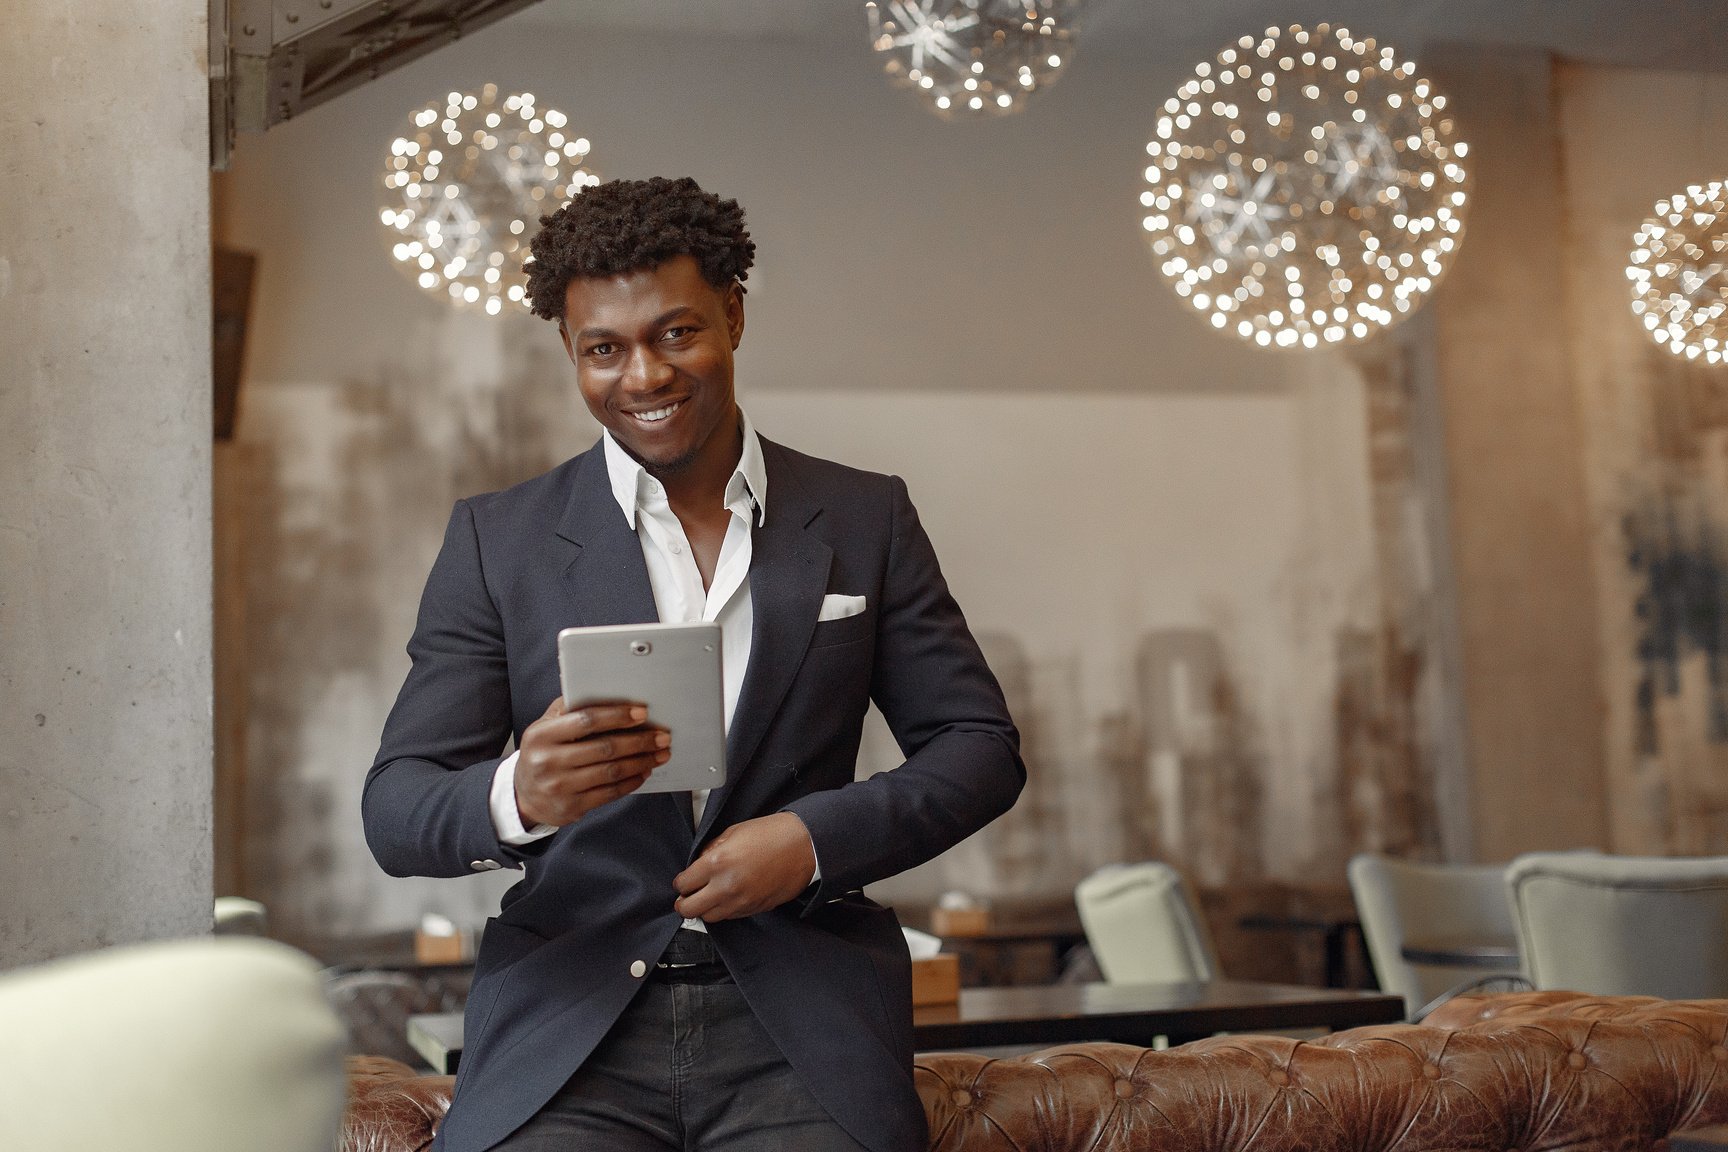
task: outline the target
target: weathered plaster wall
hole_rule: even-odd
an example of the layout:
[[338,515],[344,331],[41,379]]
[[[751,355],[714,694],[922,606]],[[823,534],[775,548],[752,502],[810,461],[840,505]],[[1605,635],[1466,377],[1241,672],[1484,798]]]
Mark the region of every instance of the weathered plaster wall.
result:
[[[1390,644],[1379,571],[1421,536],[1422,505],[1399,475],[1373,492],[1367,390],[1403,397],[1406,378],[1340,355],[1268,356],[1196,325],[1158,280],[1133,226],[1146,116],[1178,74],[1103,60],[1075,73],[1023,117],[980,125],[944,125],[885,87],[866,55],[848,49],[525,30],[506,22],[240,147],[228,182],[226,243],[260,253],[260,277],[240,435],[263,457],[249,545],[251,881],[286,929],[352,930],[406,922],[426,907],[477,920],[510,877],[416,883],[383,878],[357,833],[358,786],[403,670],[414,605],[453,498],[529,476],[592,441],[550,329],[535,319],[459,315],[396,276],[377,237],[371,180],[400,116],[429,94],[488,81],[527,88],[574,117],[603,176],[687,172],[747,205],[761,250],[739,376],[745,399],[764,430],[806,449],[906,474],[951,576],[1026,726],[1035,784],[1015,814],[946,860],[888,886],[888,896],[927,896],[955,884],[990,893],[1064,892],[1083,871],[1108,860],[1159,853],[1209,882],[1267,876],[1336,879],[1355,847],[1432,848],[1434,815],[1417,764],[1441,736],[1412,719],[1427,672],[1409,665],[1418,634]],[[862,770],[892,765],[886,732],[869,729]],[[1378,546],[1382,521],[1401,538]]]
[[1575,386],[1582,413],[1601,659],[1603,723],[1609,807],[1604,842],[1618,852],[1721,853],[1728,851],[1728,670],[1724,667],[1724,622],[1728,614],[1728,369],[1681,360],[1652,342],[1631,310],[1626,268],[1634,232],[1661,198],[1728,173],[1728,77],[1654,71],[1564,68],[1559,73],[1559,107],[1568,195],[1566,260],[1561,284],[1569,300]]
[[[1337,629],[1372,610],[1360,480],[1363,474],[1360,384],[1314,379],[1276,396],[1044,394],[993,399],[951,393],[920,396],[771,392],[749,400],[765,430],[819,453],[905,475],[971,621],[1030,688],[1018,713],[1027,730],[1030,761],[1054,796],[1034,795],[1023,820],[1050,822],[1037,846],[1013,849],[1014,822],[988,833],[924,885],[943,879],[997,895],[1064,892],[1084,872],[1112,860],[1156,856],[1182,862],[1200,882],[1215,884],[1268,874],[1301,874],[1337,851],[1341,821],[1333,786],[1330,716]],[[866,747],[865,770],[894,766],[899,759],[885,736]],[[1356,508],[1335,497],[1354,480]],[[1353,527],[1355,542],[1335,538]]]
[[151,3],[69,0],[9,9],[0,52],[0,552],[0,968],[119,942],[208,932],[211,923],[210,388],[205,13],[204,0]]
[[[1026,805],[985,837],[887,891],[922,898],[955,884],[993,895],[1062,892],[1087,870],[1111,860],[1154,854],[1183,861],[1211,883],[1335,864],[1342,821],[1331,769],[1332,637],[1358,601],[1369,557],[1360,548],[1315,548],[1326,492],[1362,461],[1347,429],[1311,415],[1328,389],[1346,406],[1351,387],[1314,382],[1288,396],[1013,395],[982,406],[972,394],[745,390],[745,400],[765,435],[907,477],[955,588],[1014,696],[1037,781]],[[496,894],[496,878],[424,883],[388,880],[370,863],[358,835],[358,782],[407,661],[400,650],[452,499],[535,473],[593,437],[550,344],[550,329],[529,331],[542,342],[509,351],[485,318],[470,318],[455,345],[491,348],[497,374],[457,381],[435,352],[380,381],[262,385],[248,399],[247,418],[270,454],[251,543],[252,804],[247,874],[284,923],[353,929],[405,921],[428,906],[462,917],[480,916]],[[861,770],[891,769],[899,760],[885,728],[870,729]],[[1201,658],[1180,643],[1191,635],[1205,648]]]

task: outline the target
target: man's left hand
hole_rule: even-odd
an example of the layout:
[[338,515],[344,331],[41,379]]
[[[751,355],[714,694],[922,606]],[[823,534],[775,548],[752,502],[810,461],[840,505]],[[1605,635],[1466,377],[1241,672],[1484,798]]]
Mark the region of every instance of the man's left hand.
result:
[[711,922],[746,917],[777,907],[797,897],[813,880],[816,862],[812,841],[803,822],[792,812],[782,812],[741,822],[725,830],[705,847],[699,857],[673,880],[679,896],[674,907],[680,916]]

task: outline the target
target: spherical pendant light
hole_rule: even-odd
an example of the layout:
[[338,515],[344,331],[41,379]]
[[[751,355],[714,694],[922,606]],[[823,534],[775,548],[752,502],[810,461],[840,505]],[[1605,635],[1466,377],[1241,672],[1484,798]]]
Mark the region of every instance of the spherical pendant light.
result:
[[865,5],[872,47],[885,58],[884,70],[895,84],[911,89],[932,112],[945,118],[966,118],[1017,113],[1034,93],[1048,87],[1066,72],[1073,51],[1077,20],[1085,0],[872,0]]
[[567,129],[567,116],[556,110],[539,108],[533,95],[525,92],[499,100],[496,85],[486,84],[478,94],[455,92],[411,115],[407,128],[393,140],[381,180],[380,218],[386,243],[397,265],[424,290],[498,315],[507,301],[526,307],[522,261],[539,216],[557,209],[584,186],[600,182],[584,165],[591,144]]
[[1142,224],[1159,267],[1176,291],[1215,327],[1265,346],[1310,348],[1359,341],[1407,316],[1439,279],[1461,241],[1468,194],[1465,142],[1457,140],[1446,98],[1388,48],[1323,24],[1313,28],[1270,28],[1260,37],[1246,36],[1199,67],[1160,109],[1141,196]]
[[1656,342],[1678,355],[1718,365],[1728,358],[1728,183],[1715,181],[1698,185],[1656,203],[1654,216],[1646,220],[1636,234],[1627,272],[1633,291],[1632,307]]

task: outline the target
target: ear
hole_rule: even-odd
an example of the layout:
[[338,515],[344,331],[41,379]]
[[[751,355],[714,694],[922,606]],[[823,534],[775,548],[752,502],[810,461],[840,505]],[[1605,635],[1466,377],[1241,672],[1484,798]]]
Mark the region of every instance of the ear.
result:
[[735,279],[728,289],[725,304],[725,313],[729,330],[731,347],[735,351],[740,345],[745,325],[744,302],[744,286]]
[[557,322],[558,331],[567,354],[572,364],[576,364],[576,358],[573,343],[564,318],[560,317]]

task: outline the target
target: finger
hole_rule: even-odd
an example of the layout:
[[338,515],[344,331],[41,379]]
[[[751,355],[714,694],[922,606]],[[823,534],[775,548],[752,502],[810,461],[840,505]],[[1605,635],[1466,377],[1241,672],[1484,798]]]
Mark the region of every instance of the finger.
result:
[[645,722],[648,714],[646,706],[635,702],[620,702],[583,705],[543,721],[547,735],[554,743],[566,743],[598,733],[630,728]]
[[647,781],[647,773],[627,778],[615,784],[592,790],[583,795],[583,805],[580,816],[624,797],[640,788]]
[[542,810],[551,809],[579,814],[613,798],[612,791],[616,785],[634,781],[633,787],[638,786],[651,772],[668,758],[669,752],[661,751],[628,757],[574,770],[537,770],[534,808]]
[[635,756],[620,758],[573,771],[562,777],[554,786],[561,793],[572,796],[604,790],[616,784],[635,777],[645,777],[666,760],[669,754],[664,750]]
[[536,769],[546,772],[562,773],[670,748],[670,735],[661,729],[640,729],[609,733],[567,743],[535,747],[532,751]]
[[561,695],[554,697],[542,715],[541,719],[547,719],[561,715],[566,711],[564,700]]
[[706,859],[700,857],[673,879],[673,887],[682,896],[687,896],[700,890],[707,884],[712,875],[712,867]]
[[638,790],[650,778],[647,771],[624,776],[616,782],[568,794],[557,791],[548,791],[545,805],[557,815],[547,821],[561,826],[577,822],[586,814]]
[[659,752],[641,756],[621,759],[584,769],[561,780],[556,787],[560,794],[579,804],[591,806],[607,802],[618,787],[639,787],[663,761]]
[[729,918],[722,914],[723,895],[712,885],[705,885],[693,893],[683,897],[675,902],[675,910],[681,917],[701,919],[705,921]]

